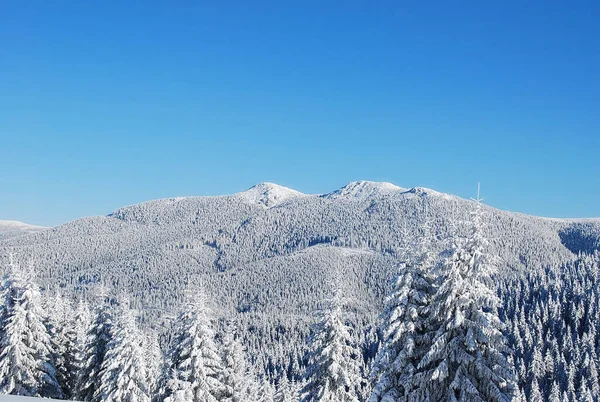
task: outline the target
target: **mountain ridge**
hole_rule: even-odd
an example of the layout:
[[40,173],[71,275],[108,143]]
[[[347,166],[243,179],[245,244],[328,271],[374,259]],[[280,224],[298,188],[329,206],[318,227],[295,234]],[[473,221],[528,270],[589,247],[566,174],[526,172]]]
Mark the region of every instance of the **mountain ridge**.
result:
[[[276,359],[280,365],[288,357],[278,355],[277,342],[264,342],[266,336],[275,336],[302,347],[313,312],[330,295],[332,282],[344,290],[358,322],[370,326],[380,310],[391,279],[397,272],[400,262],[409,257],[412,246],[422,235],[423,222],[428,221],[433,236],[432,251],[438,255],[449,247],[452,237],[463,232],[476,202],[422,188],[404,189],[393,185],[354,181],[333,196],[318,194],[308,195],[270,183],[255,186],[245,192],[224,196],[167,198],[119,208],[109,215],[88,217],[43,230],[0,240],[0,270],[6,267],[10,253],[18,263],[34,265],[40,286],[48,293],[59,292],[74,299],[91,298],[93,288],[104,287],[116,300],[129,300],[132,308],[139,312],[142,326],[162,333],[168,332],[173,318],[186,301],[187,293],[201,291],[210,299],[218,320],[235,319],[240,326],[246,347],[262,359]],[[501,210],[484,205],[485,225],[491,248],[502,259],[500,275],[513,275],[573,261],[579,253],[600,250],[600,222],[551,220]],[[285,338],[288,333],[302,338]]]
[[[230,197],[241,197],[257,203],[268,203],[272,206],[295,197],[320,197],[325,198],[356,197],[376,197],[382,195],[398,195],[404,193],[412,193],[418,195],[426,195],[437,196],[447,199],[460,199],[466,201],[472,200],[448,193],[441,192],[430,188],[420,186],[405,188],[389,182],[383,182],[364,180],[358,180],[349,183],[335,190],[325,193],[304,193],[289,187],[270,182],[261,182],[245,190],[236,193],[217,195],[183,196],[159,198],[123,206],[108,214],[99,216],[111,216],[116,212],[127,208],[150,203],[164,203],[175,202],[190,199],[204,199]],[[548,217],[491,207],[502,211],[542,219],[569,222],[600,222],[600,217],[564,218]],[[267,198],[271,197],[275,200],[261,199],[261,195]]]

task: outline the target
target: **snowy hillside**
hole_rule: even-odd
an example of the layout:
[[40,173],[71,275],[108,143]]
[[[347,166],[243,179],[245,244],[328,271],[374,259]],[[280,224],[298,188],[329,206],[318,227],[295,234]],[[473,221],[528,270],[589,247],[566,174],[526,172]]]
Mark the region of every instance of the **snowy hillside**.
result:
[[[155,317],[178,308],[182,292],[189,283],[203,282],[211,291],[224,313],[262,311],[270,314],[288,313],[292,310],[307,313],[322,295],[323,289],[313,284],[323,282],[336,263],[355,274],[344,278],[350,288],[356,286],[357,278],[367,278],[368,288],[356,289],[357,304],[363,301],[372,309],[381,296],[394,261],[401,256],[412,234],[422,224],[424,211],[429,210],[437,238],[444,239],[461,227],[456,222],[467,219],[472,205],[471,201],[421,188],[406,190],[390,183],[353,182],[336,191],[323,195],[307,195],[270,183],[259,184],[246,191],[229,196],[173,198],[153,201],[121,208],[108,216],[84,218],[58,227],[0,241],[0,260],[13,250],[20,260],[35,260],[40,278],[46,286],[58,286],[79,291],[98,283],[131,295],[140,308]],[[488,208],[490,238],[500,251],[505,267],[519,269],[570,260],[580,248],[591,249],[599,247],[599,223],[544,219]],[[356,255],[344,253],[343,249],[363,250],[364,254]],[[276,279],[282,274],[295,276],[292,282],[288,278]],[[438,252],[447,245],[440,241]],[[305,295],[300,303],[295,294]]]
[[0,220],[0,240],[25,234],[37,232],[47,229],[48,228],[38,226],[30,225],[22,222],[14,221]]
[[[43,287],[69,295],[87,295],[89,290],[102,283],[119,298],[128,297],[141,314],[143,323],[162,331],[180,307],[187,289],[201,285],[220,317],[235,317],[249,329],[244,341],[250,349],[261,343],[275,349],[276,343],[263,342],[266,336],[297,342],[296,336],[306,336],[311,313],[330,290],[326,285],[338,270],[337,279],[346,290],[358,319],[370,323],[380,310],[389,280],[425,218],[425,210],[437,240],[436,252],[448,247],[447,240],[451,234],[461,230],[473,207],[472,201],[422,188],[406,189],[388,183],[356,182],[325,195],[308,195],[270,183],[263,183],[241,193],[226,196],[174,198],[152,201],[119,209],[108,216],[85,218],[46,230],[0,240],[0,263],[5,262],[10,252],[23,262],[32,261],[36,267],[38,280]],[[552,220],[503,211],[487,207],[488,235],[502,259],[503,273],[534,270],[572,260],[578,252],[600,249],[600,221]]]
[[43,398],[25,397],[21,396],[5,395],[0,395],[0,402],[47,402],[58,401],[54,399]]

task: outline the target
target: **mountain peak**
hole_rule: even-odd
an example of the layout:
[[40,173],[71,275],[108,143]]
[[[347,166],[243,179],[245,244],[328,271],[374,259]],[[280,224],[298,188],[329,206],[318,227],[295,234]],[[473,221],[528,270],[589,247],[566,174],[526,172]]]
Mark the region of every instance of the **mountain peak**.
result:
[[354,181],[335,191],[323,196],[327,198],[335,198],[342,197],[353,198],[351,197],[360,198],[366,198],[390,194],[405,191],[405,189],[388,182],[360,181]]
[[236,194],[251,203],[256,203],[264,205],[266,207],[272,207],[288,199],[304,195],[304,194],[295,190],[269,182],[264,182],[258,184],[243,192]]

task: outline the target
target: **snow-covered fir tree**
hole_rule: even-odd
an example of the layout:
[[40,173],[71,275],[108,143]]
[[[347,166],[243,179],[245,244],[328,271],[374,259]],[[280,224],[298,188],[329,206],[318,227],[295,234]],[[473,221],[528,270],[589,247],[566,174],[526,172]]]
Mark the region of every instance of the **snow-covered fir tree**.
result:
[[245,394],[245,399],[242,400],[259,402],[260,398],[259,394],[260,392],[260,381],[258,378],[254,369],[250,367],[246,371],[247,374],[248,384]]
[[78,372],[80,368],[78,362],[78,349],[77,334],[74,319],[75,312],[70,301],[58,293],[52,297],[47,298],[45,306],[48,313],[47,324],[51,339],[54,351],[54,358],[56,370],[56,376],[62,390],[63,395],[65,399],[71,399],[75,396]]
[[91,327],[92,319],[91,313],[87,301],[79,300],[74,312],[74,316],[72,321],[75,335],[75,340],[71,353],[74,359],[74,388],[73,392],[74,396],[77,396],[79,391],[79,386],[83,383],[82,376],[84,373],[84,366],[86,355],[86,346],[88,331]]
[[326,301],[326,305],[318,313],[318,321],[314,326],[313,334],[311,340],[311,350],[306,378],[307,383],[302,392],[302,401],[307,402],[317,401],[328,402],[358,402],[361,389],[364,385],[362,361],[362,356],[354,338],[351,333],[352,329],[347,325],[343,308],[343,301],[340,292],[337,288],[332,298]]
[[432,301],[428,325],[437,327],[432,346],[420,362],[418,368],[426,371],[411,393],[412,400],[483,401],[508,401],[514,397],[516,385],[512,368],[506,357],[507,349],[505,337],[502,331],[503,325],[497,313],[500,301],[493,290],[492,276],[495,272],[495,258],[487,253],[487,242],[482,232],[482,204],[478,202],[472,215],[470,232],[467,239],[457,239],[451,255],[447,260],[443,280]]
[[[235,329],[230,323],[226,329],[221,348],[222,350],[222,359],[223,365],[221,378],[224,388],[224,394],[221,401],[234,402],[243,402],[252,400],[253,386],[255,382],[251,371],[246,361],[245,353],[242,347],[235,337]],[[256,399],[256,394],[253,398]]]
[[260,382],[258,391],[257,396],[256,402],[273,402],[275,397],[275,393],[276,391],[274,385],[265,377],[263,377]]
[[143,342],[142,347],[145,357],[144,359],[146,363],[146,382],[151,395],[155,396],[158,391],[158,384],[164,369],[164,357],[156,334],[152,331],[151,333],[143,335]]
[[298,402],[300,399],[300,390],[302,387],[294,380],[289,380],[287,376],[283,375],[279,380],[274,398],[274,402]]
[[179,326],[169,358],[169,365],[161,387],[159,400],[166,402],[216,402],[221,400],[225,393],[224,385],[222,381],[222,362],[220,354],[215,342],[215,333],[211,324],[212,314],[199,294],[196,301],[187,305],[187,310],[181,313],[177,319]]
[[86,333],[84,344],[82,367],[80,372],[76,395],[78,400],[83,401],[101,401],[98,397],[97,390],[102,382],[101,375],[101,369],[103,365],[107,351],[107,346],[113,337],[113,317],[114,313],[109,299],[105,293],[101,291],[99,297],[101,305],[95,311],[90,325]]
[[151,397],[151,391],[148,383],[146,355],[143,346],[143,335],[138,331],[133,314],[130,310],[120,309],[119,315],[115,322],[111,338],[107,345],[99,376],[100,382],[94,396],[94,400],[106,402],[149,402]]
[[3,282],[4,305],[0,327],[0,394],[62,398],[62,392],[56,377],[55,363],[53,359],[55,355],[47,328],[44,324],[44,316],[41,303],[41,296],[37,286],[33,281],[33,268],[21,270],[11,261],[9,272]]
[[382,343],[374,362],[371,375],[374,386],[369,401],[373,402],[405,400],[413,388],[421,385],[414,382],[418,364],[430,346],[430,339],[426,325],[426,319],[431,298],[435,287],[432,273],[435,263],[435,258],[431,250],[432,243],[429,223],[426,218],[421,230],[417,247],[417,257],[405,264],[402,264],[400,273],[393,280],[390,294],[386,297],[384,310],[380,317],[380,331],[382,338]]

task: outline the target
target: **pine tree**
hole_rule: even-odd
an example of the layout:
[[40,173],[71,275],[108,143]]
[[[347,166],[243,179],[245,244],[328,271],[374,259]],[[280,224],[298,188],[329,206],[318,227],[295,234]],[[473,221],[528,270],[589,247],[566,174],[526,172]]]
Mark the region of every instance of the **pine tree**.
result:
[[303,401],[344,402],[358,402],[358,394],[363,381],[362,376],[362,368],[360,363],[361,355],[351,334],[351,329],[346,325],[342,310],[342,303],[337,290],[332,299],[327,301],[327,306],[319,312],[319,321],[315,326],[311,343],[312,349],[307,376],[308,382],[303,391]]
[[56,378],[55,367],[53,359],[54,353],[49,334],[45,325],[41,304],[41,296],[37,286],[32,280],[33,272],[29,269],[21,274],[11,260],[10,273],[4,280],[3,291],[5,297],[0,332],[0,394],[61,398],[62,394],[60,386]]
[[148,384],[146,355],[143,346],[143,339],[135,324],[135,319],[131,312],[123,309],[112,331],[113,335],[107,345],[105,356],[103,360],[99,377],[101,381],[94,395],[94,400],[106,402],[150,402],[150,392]]
[[95,312],[93,320],[86,333],[84,344],[82,367],[79,377],[77,388],[77,400],[84,401],[100,402],[97,396],[97,391],[101,383],[101,370],[107,351],[107,346],[113,336],[113,313],[110,301],[103,292],[100,296],[103,303]]
[[430,344],[425,323],[431,297],[434,290],[434,279],[431,273],[435,263],[434,257],[431,251],[431,237],[428,221],[424,222],[417,250],[418,257],[415,264],[409,263],[403,267],[403,271],[393,280],[391,292],[386,299],[386,306],[380,318],[382,338],[382,344],[373,365],[371,376],[374,382],[374,386],[369,401],[374,402],[393,400],[399,400],[408,396],[412,389],[416,387],[415,378],[418,363],[425,353]]
[[215,341],[215,335],[210,322],[211,313],[203,302],[199,301],[180,314],[177,320],[180,324],[178,332],[174,343],[174,347],[170,353],[170,361],[166,378],[160,391],[161,396],[159,399],[165,402],[215,402],[220,400],[224,393],[224,386],[221,381],[222,371],[222,362]]
[[446,265],[446,272],[433,300],[429,325],[437,329],[432,346],[417,367],[426,373],[417,391],[423,400],[438,400],[461,401],[473,400],[494,401],[508,401],[513,397],[516,385],[512,368],[506,357],[507,350],[506,341],[502,332],[503,325],[498,316],[497,309],[500,302],[492,288],[491,276],[495,271],[495,260],[486,252],[487,242],[482,233],[482,213],[480,201],[472,215],[470,236],[465,240],[457,239]]

